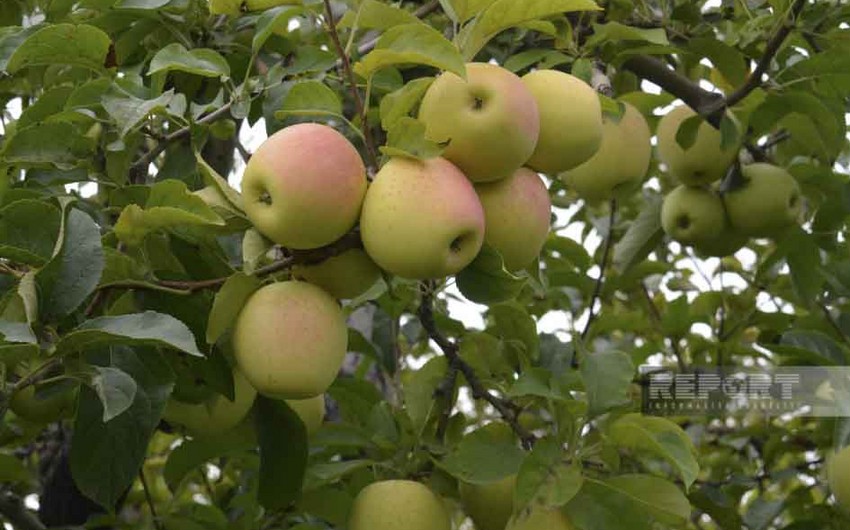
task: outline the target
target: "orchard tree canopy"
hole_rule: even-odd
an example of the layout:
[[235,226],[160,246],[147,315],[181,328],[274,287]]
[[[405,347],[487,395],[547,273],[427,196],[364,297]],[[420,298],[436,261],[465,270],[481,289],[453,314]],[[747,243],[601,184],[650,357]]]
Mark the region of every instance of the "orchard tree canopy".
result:
[[734,368],[841,367],[850,364],[850,181],[847,113],[850,94],[850,5],[832,0],[0,0],[0,525],[17,530],[52,528],[446,530],[850,529],[850,451],[850,407],[846,381],[817,392],[836,409],[830,417],[742,408],[650,414],[643,367],[686,375]]

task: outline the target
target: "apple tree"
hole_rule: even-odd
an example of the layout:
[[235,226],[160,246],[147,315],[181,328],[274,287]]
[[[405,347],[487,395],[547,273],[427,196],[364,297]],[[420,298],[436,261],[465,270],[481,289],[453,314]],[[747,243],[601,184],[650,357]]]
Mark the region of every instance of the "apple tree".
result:
[[850,363],[850,177],[847,114],[850,91],[850,5],[834,0],[1,0],[0,19],[0,522],[7,528],[462,530],[850,529],[850,432],[846,388],[820,389],[838,412],[828,417],[749,410],[654,415],[647,410],[644,365],[685,375],[737,367],[841,367]]

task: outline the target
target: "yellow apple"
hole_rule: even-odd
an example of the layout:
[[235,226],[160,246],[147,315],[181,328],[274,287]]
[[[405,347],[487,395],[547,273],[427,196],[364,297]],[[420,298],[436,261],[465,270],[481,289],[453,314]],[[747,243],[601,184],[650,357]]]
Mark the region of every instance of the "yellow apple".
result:
[[662,205],[661,218],[663,229],[670,237],[681,243],[690,244],[711,240],[719,233],[725,230],[727,224],[722,200],[714,191],[704,188],[680,185],[666,196]]
[[233,370],[234,400],[230,401],[227,397],[217,394],[202,403],[185,403],[172,398],[167,404],[162,418],[169,423],[183,426],[188,433],[195,437],[204,437],[220,434],[233,428],[243,420],[252,407],[256,394],[255,390],[239,370]]
[[304,424],[308,436],[316,432],[321,426],[324,420],[325,414],[325,395],[321,394],[312,398],[297,400],[285,400],[287,404],[299,417]]
[[347,350],[347,328],[343,314],[336,300],[319,287],[305,282],[285,281],[264,286],[251,296],[238,316],[233,333],[234,356],[239,367],[249,382],[262,394],[281,399],[305,399],[323,394],[336,377]]
[[553,176],[576,167],[591,158],[599,148],[602,142],[603,130],[601,106],[596,92],[583,81],[571,75],[556,70],[538,70],[525,75],[522,80],[532,93],[539,109],[540,119],[540,133],[536,147],[526,165],[536,170]]
[[484,211],[470,181],[452,164],[441,157],[422,161],[403,158],[393,158],[377,173],[366,194],[360,224],[363,243],[366,251],[379,267],[395,275],[411,279],[440,278],[456,273],[470,263],[478,253],[483,243],[485,228]]
[[742,234],[757,237],[770,237],[780,235],[782,231],[797,222],[803,206],[803,199],[798,183],[792,175],[782,168],[764,163],[756,163],[742,167],[742,174],[746,182],[744,186],[725,193],[723,198],[732,226]]
[[352,228],[357,221],[367,184],[364,165],[356,149],[344,136],[328,126],[309,123],[303,123],[284,128],[272,135],[257,149],[246,166],[242,182],[242,190],[245,212],[258,231],[274,242],[293,249],[310,249],[325,246],[337,240]]
[[470,63],[466,65],[467,81],[452,72],[445,72],[434,81],[423,96],[418,118],[425,123],[427,136],[434,141],[449,142],[442,156],[456,165],[473,182],[491,181],[507,177],[526,162],[534,150],[540,127],[537,107],[533,98],[518,76],[500,66],[483,63]]
[[520,516],[517,517],[509,523],[505,530],[574,530],[567,517],[560,510],[553,510],[533,509],[530,514],[524,517]]
[[417,482],[405,480],[388,480],[373,483],[362,489],[353,502],[348,521],[348,530],[451,530],[451,524],[449,516],[441,500],[426,486]]
[[827,472],[828,483],[837,503],[846,510],[850,510],[850,447],[845,447],[828,457],[826,466]]
[[459,486],[460,497],[465,511],[473,521],[477,530],[504,530],[511,517],[513,509],[513,499],[516,482],[516,475],[512,475],[504,479],[495,482],[484,484],[474,484],[461,482]]
[[603,133],[601,145],[598,150],[589,160],[560,176],[563,180],[583,198],[590,201],[601,201],[611,199],[616,191],[633,188],[640,184],[649,167],[652,150],[650,129],[644,117],[635,107],[626,103],[624,112],[618,121],[603,114]]
[[292,272],[293,277],[307,281],[320,287],[336,298],[341,299],[351,299],[363,294],[381,278],[381,271],[362,249],[352,249],[313,265],[300,265],[293,267]]
[[721,150],[721,133],[705,121],[698,126],[695,142],[687,150],[683,150],[675,140],[681,123],[697,114],[688,106],[679,106],[661,118],[657,128],[658,154],[659,158],[667,167],[667,172],[684,184],[693,185],[708,184],[724,177],[728,169],[738,155],[739,143]]
[[43,385],[37,394],[35,385],[28,386],[18,391],[11,396],[9,403],[9,407],[19,418],[36,423],[48,423],[72,416],[74,409],[79,386],[70,380],[62,380],[57,382]]
[[551,203],[545,184],[537,173],[527,168],[520,168],[509,177],[496,182],[480,184],[475,187],[484,210],[485,218],[485,241],[502,254],[506,269],[513,271],[526,267],[538,256],[548,235],[550,225]]

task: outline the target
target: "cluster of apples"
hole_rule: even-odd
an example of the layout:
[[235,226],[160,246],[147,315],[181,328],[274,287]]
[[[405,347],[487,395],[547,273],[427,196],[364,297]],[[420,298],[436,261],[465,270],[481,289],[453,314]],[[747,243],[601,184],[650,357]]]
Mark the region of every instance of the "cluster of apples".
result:
[[714,184],[725,176],[737,158],[740,144],[722,146],[721,132],[704,122],[699,124],[694,143],[685,150],[676,142],[676,135],[682,123],[696,115],[689,107],[679,106],[660,119],[657,131],[659,159],[666,165],[668,173],[682,183],[665,197],[662,207],[662,227],[669,236],[683,244],[691,245],[702,255],[722,257],[733,253],[746,244],[750,237],[778,237],[798,220],[803,204],[800,189],[794,177],[781,167],[765,163],[753,163],[740,168],[741,184],[721,193]]

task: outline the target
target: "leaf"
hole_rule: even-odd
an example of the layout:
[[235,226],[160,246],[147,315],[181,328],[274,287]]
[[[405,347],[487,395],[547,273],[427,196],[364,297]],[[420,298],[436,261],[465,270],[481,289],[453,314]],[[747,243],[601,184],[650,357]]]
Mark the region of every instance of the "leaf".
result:
[[60,233],[52,259],[36,275],[36,280],[39,290],[39,299],[38,306],[43,318],[55,318],[64,316],[75,310],[96,288],[105,265],[105,261],[99,228],[89,215],[75,208],[66,205]]
[[91,157],[95,146],[93,140],[80,134],[72,124],[67,122],[46,122],[35,124],[17,131],[15,135],[6,141],[0,154],[5,164],[31,165],[54,164],[61,167],[73,166]]
[[380,151],[387,156],[399,156],[423,160],[439,156],[443,150],[442,146],[426,137],[426,125],[418,119],[404,116],[396,120],[388,132],[386,145],[380,147]]
[[743,523],[740,515],[738,512],[738,503],[721,489],[713,486],[704,485],[698,489],[696,489],[689,494],[689,499],[693,506],[709,515],[714,520],[719,524],[721,528],[743,528]]
[[507,341],[513,340],[518,341],[524,345],[529,359],[536,359],[539,352],[539,337],[537,333],[537,325],[524,307],[517,303],[510,302],[492,306],[489,311],[496,323],[495,334]]
[[145,457],[149,441],[158,423],[173,386],[173,375],[164,359],[154,350],[138,355],[131,349],[117,346],[109,351],[108,360],[104,365],[119,369],[133,378],[138,386],[131,407],[107,423],[103,422],[104,411],[100,400],[94,391],[85,387],[81,389],[70,449],[70,467],[75,484],[88,497],[110,511],[114,510],[117,502],[136,478]]
[[714,38],[706,37],[688,39],[685,45],[688,50],[710,60],[715,68],[719,71],[728,82],[736,87],[744,83],[749,72],[747,61],[741,52],[729,45]]
[[470,60],[475,57],[488,41],[504,30],[534,20],[567,12],[580,11],[595,11],[600,9],[593,0],[525,0],[521,2],[514,0],[497,0],[490,5],[458,35],[458,40],[465,59]]
[[616,351],[605,351],[583,355],[580,366],[580,373],[584,383],[587,396],[589,416],[594,417],[615,408],[627,405],[632,402],[629,396],[629,390],[635,369],[628,354]]
[[115,9],[127,9],[150,10],[154,10],[165,6],[171,2],[171,0],[119,0],[114,6]]
[[237,211],[244,212],[243,201],[240,193],[229,185],[229,182],[223,177],[202,158],[201,154],[196,152],[195,156],[198,164],[198,169],[204,181],[204,183],[215,188]]
[[423,24],[414,14],[404,9],[386,4],[375,0],[364,0],[360,5],[356,13],[352,11],[348,11],[339,23],[339,27],[344,28],[374,29],[385,30],[404,24]]
[[152,59],[149,66],[148,75],[152,75],[161,72],[180,71],[205,77],[225,78],[230,76],[230,67],[226,59],[213,49],[199,48],[188,50],[180,43],[172,43],[160,49]]
[[236,455],[254,449],[257,445],[255,431],[247,425],[242,425],[215,436],[186,440],[170,453],[163,470],[163,477],[171,491],[175,492],[184,478],[191,472],[210,460],[217,457]]
[[393,27],[384,33],[377,42],[375,48],[360,61],[354,65],[354,72],[367,80],[379,70],[391,66],[414,64],[422,64],[449,71],[465,78],[465,64],[457,48],[438,31],[422,23],[416,23]]
[[7,258],[15,262],[36,266],[44,265],[51,257],[59,235],[62,216],[60,210],[46,202],[28,199],[24,199],[10,204],[0,210],[0,257]]
[[464,297],[474,302],[487,305],[503,302],[515,298],[522,290],[527,281],[511,273],[506,269],[501,255],[492,247],[485,243],[474,260],[456,276],[457,286]]
[[649,198],[637,217],[631,224],[625,234],[614,247],[613,263],[620,273],[624,274],[637,264],[645,259],[662,240],[663,232],[660,215],[662,202],[661,198],[657,196]]
[[597,47],[603,44],[620,41],[632,41],[647,42],[652,44],[665,45],[669,44],[665,29],[661,28],[644,29],[628,26],[615,21],[602,24],[593,24],[594,28],[593,35],[587,40],[586,46]]
[[842,347],[828,335],[819,331],[799,329],[801,330],[790,330],[782,334],[779,346],[766,345],[766,347],[784,356],[797,355],[804,357],[811,357],[811,354],[815,354],[818,365],[833,365],[842,366],[850,362],[850,357]]
[[692,442],[685,432],[676,424],[664,418],[647,416],[636,413],[631,413],[619,418],[609,427],[608,436],[615,445],[635,451],[646,452],[668,461],[677,471],[681,477],[686,489],[693,485],[699,472],[699,465],[695,457],[695,449]]
[[85,351],[95,347],[118,345],[147,345],[169,347],[197,357],[204,356],[197,348],[194,336],[185,324],[170,315],[149,311],[141,313],[113,316],[106,316],[88,320],[61,338],[56,345],[57,351],[66,352]]
[[104,70],[104,62],[111,42],[109,36],[99,28],[84,24],[78,25],[64,24],[47,25],[30,35],[15,51],[10,58],[7,67],[11,74],[25,67],[52,65],[64,65],[77,66],[100,72]]
[[435,392],[446,378],[448,364],[445,357],[434,357],[418,370],[412,370],[404,375],[402,379],[405,406],[415,432],[420,433],[427,424],[429,419],[438,415],[445,404],[437,401]]
[[257,21],[254,35],[252,41],[252,51],[255,56],[258,53],[273,34],[276,29],[283,26],[287,21],[297,15],[303,13],[303,8],[290,6],[279,6],[262,13]]
[[484,484],[498,481],[518,472],[524,456],[522,449],[518,447],[514,437],[507,425],[499,423],[491,423],[463,437],[456,447],[438,465],[447,472],[458,479],[473,484]]
[[97,393],[103,407],[103,422],[107,422],[126,411],[132,405],[138,386],[133,378],[118,368],[94,366],[95,373],[88,382],[89,386]]
[[556,509],[567,503],[580,491],[583,481],[582,473],[580,468],[568,462],[567,456],[560,443],[551,438],[544,438],[536,443],[532,451],[526,456],[518,473],[516,488],[514,495],[514,514],[519,513],[532,506],[539,506],[545,509]]
[[687,118],[680,124],[676,134],[676,141],[679,147],[683,150],[688,150],[695,144],[699,128],[705,123],[703,119],[700,115],[695,115]]
[[237,272],[228,278],[216,295],[210,312],[207,327],[206,338],[207,344],[214,344],[235,322],[242,308],[249,298],[261,285],[261,281],[253,276],[249,276],[241,272]]
[[129,94],[115,95],[104,95],[101,99],[101,104],[119,127],[121,137],[125,136],[132,130],[153,114],[165,112],[175,96],[172,89],[154,99],[146,100],[135,97]]
[[268,509],[283,509],[295,501],[301,490],[307,467],[308,450],[306,429],[298,416],[285,402],[258,396],[255,402],[255,421],[260,450],[259,501],[262,506]]
[[0,320],[0,334],[2,334],[2,341],[8,343],[38,344],[38,340],[31,327],[28,323],[18,322],[12,322],[4,320]]
[[[810,125],[807,129],[813,131],[812,140],[828,155],[833,155],[840,151],[845,140],[846,129],[843,116],[837,115],[823,100],[812,93],[800,90],[791,90],[784,92],[771,92],[751,115],[749,124],[757,135],[769,134],[775,127],[792,117]],[[791,134],[796,140],[799,136]],[[799,137],[800,141],[806,137]]]
[[798,227],[794,227],[782,241],[779,250],[787,252],[786,260],[789,267],[792,285],[800,303],[808,306],[821,297],[824,277],[821,271],[822,264],[820,250],[817,246],[813,237]]
[[309,80],[295,83],[285,97],[280,110],[275,113],[275,117],[282,119],[292,114],[300,115],[305,114],[327,114],[341,117],[343,112],[341,100],[333,90],[320,81]]
[[428,88],[433,82],[435,78],[431,77],[426,77],[413,80],[407,83],[400,88],[383,97],[380,102],[380,114],[382,127],[385,131],[389,131],[398,120],[404,117],[409,117],[413,111],[418,105]]

